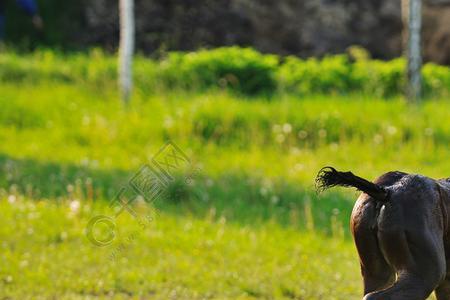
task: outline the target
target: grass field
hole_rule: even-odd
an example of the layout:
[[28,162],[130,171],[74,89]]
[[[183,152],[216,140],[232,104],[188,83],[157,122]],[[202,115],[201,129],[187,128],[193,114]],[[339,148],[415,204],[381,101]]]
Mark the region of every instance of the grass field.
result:
[[[317,196],[314,190],[314,177],[321,166],[330,165],[370,178],[394,169],[440,177],[450,176],[449,148],[450,128],[448,123],[450,103],[440,98],[412,106],[406,104],[401,98],[378,99],[362,94],[309,96],[301,98],[281,93],[271,97],[247,97],[219,90],[181,92],[176,90],[150,91],[138,88],[129,107],[125,109],[118,100],[113,81],[100,84],[43,77],[39,80],[9,77],[2,72],[0,90],[0,238],[1,242],[0,299],[341,299],[361,299],[362,289],[358,261],[348,230],[348,219],[357,192],[339,189]],[[169,139],[181,148],[198,171],[188,184],[185,180],[187,172],[179,169],[162,196],[150,207],[137,200],[135,208],[140,218],[150,215],[144,226],[125,212],[117,218],[115,242],[105,247],[96,247],[90,243],[85,234],[87,224],[94,215],[114,213],[108,204],[142,165],[147,164]],[[19,57],[0,56],[0,62],[25,66]]]
[[56,203],[49,201],[34,202],[25,200],[18,200],[12,203],[3,198],[0,204],[4,226],[0,232],[2,239],[2,256],[7,262],[0,267],[2,278],[2,297],[10,299],[79,299],[100,298],[129,299],[299,299],[357,299],[359,294],[359,273],[352,244],[340,240],[304,233],[269,222],[257,226],[236,224],[224,218],[197,218],[189,214],[161,214],[142,231],[135,220],[127,216],[121,217],[117,224],[123,245],[117,244],[110,247],[100,248],[91,245],[82,233],[93,211],[92,205],[82,204],[78,210],[70,209],[70,203]]

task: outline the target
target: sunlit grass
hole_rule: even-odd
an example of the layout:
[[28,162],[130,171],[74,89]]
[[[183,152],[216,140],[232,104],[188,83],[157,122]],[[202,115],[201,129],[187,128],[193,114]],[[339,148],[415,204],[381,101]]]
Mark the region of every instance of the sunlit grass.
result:
[[[297,97],[280,93],[272,97],[244,97],[222,91],[196,92],[165,91],[137,88],[130,106],[126,108],[118,101],[114,83],[101,80],[103,72],[112,76],[112,58],[96,53],[97,65],[82,65],[86,59],[83,55],[72,57],[71,65],[81,64],[75,71],[62,64],[61,58],[44,53],[30,66],[20,56],[2,57],[13,70],[26,71],[4,79],[0,87],[0,249],[0,297],[44,299],[134,298],[139,299],[360,299],[361,289],[358,261],[349,236],[348,219],[357,192],[338,190],[317,196],[314,190],[314,177],[321,166],[332,165],[371,179],[387,171],[394,169],[440,177],[450,176],[449,148],[450,128],[448,121],[450,104],[443,99],[432,100],[412,106],[397,98],[384,100],[362,95]],[[126,215],[118,219],[118,236],[113,245],[105,248],[93,247],[85,237],[84,230],[90,218],[100,212],[109,213],[107,204],[134,173],[154,155],[167,140],[175,142],[201,171],[189,186],[183,183],[186,175],[180,172],[168,190],[181,187],[184,196],[174,199],[169,197],[155,202],[160,214],[143,231],[134,219]],[[58,76],[36,77],[29,70],[35,63],[38,72],[59,70]],[[137,234],[131,243],[112,260],[111,255],[132,234]]]
[[[130,215],[120,215],[117,224],[117,238],[113,244],[104,248],[91,245],[84,235],[84,228],[90,217],[99,212],[107,213],[108,209],[104,207],[93,209],[91,204],[81,203],[80,209],[74,210],[67,201],[58,203],[46,201],[32,202],[19,199],[1,199],[2,225],[0,232],[3,263],[0,268],[0,284],[2,296],[17,299],[46,299],[52,298],[65,299],[106,298],[114,296],[118,298],[187,299],[243,299],[268,298],[287,299],[293,298],[306,299],[357,299],[361,292],[357,259],[352,245],[343,241],[280,227],[274,223],[267,223],[256,226],[242,226],[231,223],[224,216],[216,218],[211,216],[200,219],[187,215],[174,216],[163,213],[157,216],[143,230]],[[134,238],[126,240],[132,234]]]

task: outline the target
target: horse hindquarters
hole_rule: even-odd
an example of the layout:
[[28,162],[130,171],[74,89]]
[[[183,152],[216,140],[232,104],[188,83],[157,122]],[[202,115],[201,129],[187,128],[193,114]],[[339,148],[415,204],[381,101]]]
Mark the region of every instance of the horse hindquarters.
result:
[[393,267],[398,278],[392,286],[384,290],[370,293],[366,295],[365,300],[385,299],[396,300],[425,300],[445,277],[446,271],[445,253],[444,249],[442,213],[440,205],[440,197],[434,181],[421,177],[414,177],[406,182],[404,188],[397,192],[392,194],[392,199],[381,207],[377,223],[377,237],[379,248],[388,264]]

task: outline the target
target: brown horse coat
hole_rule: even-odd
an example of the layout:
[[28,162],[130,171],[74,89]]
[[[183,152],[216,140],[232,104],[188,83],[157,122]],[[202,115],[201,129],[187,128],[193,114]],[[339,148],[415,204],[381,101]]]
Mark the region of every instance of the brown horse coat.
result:
[[407,174],[402,172],[391,172],[384,174],[373,183],[354,175],[350,172],[339,172],[329,166],[319,172],[316,182],[319,191],[336,185],[355,187],[363,192],[359,197],[353,209],[351,217],[351,229],[358,252],[364,284],[364,300],[425,300],[434,290],[438,300],[450,300],[450,270],[446,267],[450,262],[450,240],[448,214],[450,210],[450,180],[436,180],[420,175]]

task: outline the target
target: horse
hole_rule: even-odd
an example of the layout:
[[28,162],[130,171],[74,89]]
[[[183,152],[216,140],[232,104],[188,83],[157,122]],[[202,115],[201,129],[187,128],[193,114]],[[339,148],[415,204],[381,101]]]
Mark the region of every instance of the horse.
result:
[[319,192],[334,186],[353,187],[362,192],[358,198],[352,211],[350,225],[352,234],[360,260],[361,273],[363,278],[364,292],[363,300],[424,300],[434,291],[438,300],[450,300],[450,245],[450,236],[448,220],[448,212],[450,208],[450,179],[433,179],[425,176],[395,171],[385,173],[372,182],[348,172],[341,172],[332,167],[323,167],[316,176],[316,187]]

